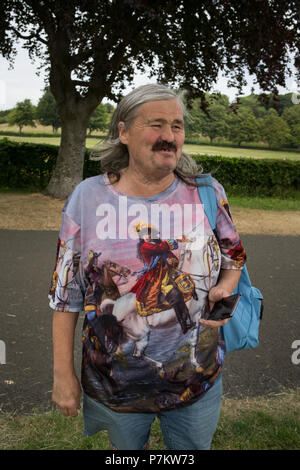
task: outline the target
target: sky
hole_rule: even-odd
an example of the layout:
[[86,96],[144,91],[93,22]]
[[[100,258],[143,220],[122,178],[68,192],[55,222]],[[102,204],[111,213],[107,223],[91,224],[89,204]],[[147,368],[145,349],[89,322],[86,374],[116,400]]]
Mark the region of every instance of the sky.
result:
[[[14,107],[18,101],[22,101],[27,98],[36,106],[43,93],[44,85],[44,75],[42,71],[40,76],[36,76],[37,64],[33,64],[28,56],[28,52],[19,46],[17,55],[15,59],[15,64],[13,69],[9,69],[9,62],[0,55],[0,110],[10,109]],[[211,91],[218,91],[228,96],[231,102],[235,99],[237,93],[237,89],[227,87],[227,79],[220,74],[216,83],[212,85]],[[300,84],[296,82],[295,74],[291,77],[287,78],[286,88],[278,87],[280,95],[292,92],[300,94]],[[154,83],[155,79],[150,80],[145,76],[137,74],[134,84],[127,89],[127,93],[134,87],[151,82]],[[258,87],[253,84],[253,77],[247,75],[247,86],[243,88],[243,94],[247,95],[251,93],[251,88],[253,85],[256,93],[260,91]]]

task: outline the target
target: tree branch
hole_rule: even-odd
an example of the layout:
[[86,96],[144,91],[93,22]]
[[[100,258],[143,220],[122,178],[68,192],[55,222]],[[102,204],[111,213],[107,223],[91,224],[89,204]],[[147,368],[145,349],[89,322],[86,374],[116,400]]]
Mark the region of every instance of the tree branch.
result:
[[39,35],[42,29],[43,28],[39,27],[38,31],[34,32],[27,36],[26,36],[21,33],[16,28],[12,27],[10,29],[14,32],[17,37],[24,40],[29,40],[35,38],[41,42],[46,45],[48,45],[47,41],[41,38]]
[[89,87],[90,85],[90,83],[86,81],[76,80],[72,80],[72,83],[76,86],[80,86]]

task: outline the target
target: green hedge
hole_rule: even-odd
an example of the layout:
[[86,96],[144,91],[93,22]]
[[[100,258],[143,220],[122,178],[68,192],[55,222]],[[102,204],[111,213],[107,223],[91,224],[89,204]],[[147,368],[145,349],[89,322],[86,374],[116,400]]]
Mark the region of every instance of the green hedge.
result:
[[46,187],[48,183],[56,161],[58,151],[58,147],[53,145],[43,145],[27,143],[18,143],[10,141],[7,138],[0,140],[0,186],[11,188],[25,188],[42,189]]
[[197,155],[195,158],[197,162],[201,164],[205,172],[215,172],[214,175],[231,194],[236,194],[254,196],[258,196],[285,197],[294,196],[296,192],[300,191],[300,161],[268,159],[233,158],[217,156],[203,156]]
[[[20,136],[20,132],[4,130],[0,130],[0,136],[4,136],[5,137],[9,136],[24,137],[30,137],[37,138],[41,137],[52,138],[57,138],[61,137],[61,133],[38,132],[22,132]],[[103,135],[90,134],[86,137],[91,138],[99,139],[103,138]],[[1,125],[1,121],[0,119],[0,123]]]
[[[197,162],[201,164],[205,172],[215,171],[214,175],[230,194],[234,194],[284,197],[291,196],[300,190],[300,161],[235,158],[198,155],[194,157]],[[3,138],[0,142],[0,187],[13,188],[29,188],[37,190],[41,190],[46,187],[51,176],[57,157],[58,147],[53,145],[12,142]],[[86,149],[83,175],[83,179],[101,173],[99,162],[89,160],[89,151]]]

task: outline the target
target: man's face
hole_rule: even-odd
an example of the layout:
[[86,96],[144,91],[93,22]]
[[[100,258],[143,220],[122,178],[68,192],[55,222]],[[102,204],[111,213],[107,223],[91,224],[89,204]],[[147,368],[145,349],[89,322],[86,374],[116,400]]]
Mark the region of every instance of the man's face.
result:
[[153,242],[157,243],[157,242],[159,238],[159,232],[158,232],[154,230],[153,233],[151,230],[147,230],[149,231],[142,234],[142,238],[145,242],[149,242],[153,241]]
[[144,237],[142,237],[145,242],[150,242],[151,240],[151,235],[148,233],[147,233],[142,236]]
[[164,175],[173,171],[176,167],[181,154],[185,136],[182,110],[178,100],[170,100],[154,101],[146,103],[140,106],[138,110],[138,114],[130,128],[126,129],[123,123],[119,123],[119,133],[120,141],[127,146],[130,158],[129,165],[133,165],[143,171],[146,175],[155,173]]

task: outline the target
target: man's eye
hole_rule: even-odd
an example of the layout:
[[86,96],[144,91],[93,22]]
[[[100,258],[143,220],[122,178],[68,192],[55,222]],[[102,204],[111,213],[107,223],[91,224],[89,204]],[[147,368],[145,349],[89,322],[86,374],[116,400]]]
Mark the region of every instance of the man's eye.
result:
[[159,124],[153,124],[152,127],[157,128],[161,128],[161,125]]

